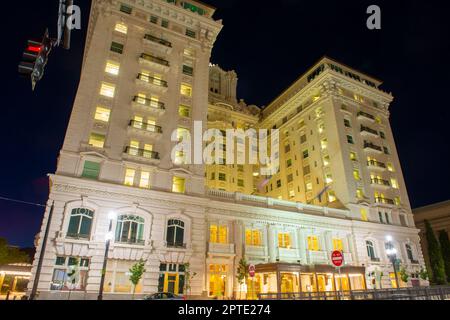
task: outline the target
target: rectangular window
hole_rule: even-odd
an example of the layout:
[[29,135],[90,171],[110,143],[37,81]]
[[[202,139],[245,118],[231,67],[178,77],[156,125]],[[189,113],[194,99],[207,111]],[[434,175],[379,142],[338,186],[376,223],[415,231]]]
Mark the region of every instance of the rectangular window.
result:
[[311,251],[319,251],[319,244],[318,237],[316,236],[308,236],[307,240],[308,242],[308,250]]
[[158,17],[154,16],[151,16],[150,18],[150,22],[154,24],[157,24],[158,22]]
[[291,175],[288,175],[287,179],[288,183],[291,183],[293,180],[293,174],[289,174]]
[[228,242],[228,227],[223,225],[210,225],[210,242],[212,243],[227,244]]
[[292,166],[292,159],[288,159],[287,162],[287,166],[288,168]]
[[387,148],[389,147],[383,147],[384,153],[387,155],[391,154],[390,153],[389,149]]
[[328,194],[328,202],[330,202],[331,203],[336,201],[337,199],[334,191],[330,191],[326,194]]
[[384,223],[383,216],[381,212],[378,212],[379,220],[381,223]]
[[387,167],[388,171],[393,172],[395,172],[394,168],[392,163],[387,163]]
[[240,179],[238,179],[238,187],[244,187],[245,185],[244,184],[244,180]]
[[368,221],[368,219],[367,210],[365,209],[360,209],[361,219],[363,221]]
[[303,153],[303,159],[307,159],[309,156],[309,151],[308,150],[304,150]]
[[379,133],[381,138],[384,139],[386,139],[385,133],[380,131]]
[[193,38],[196,38],[196,32],[192,30],[188,29],[186,29],[186,36]]
[[350,152],[350,160],[353,161],[357,161],[357,157],[355,152]]
[[125,176],[124,184],[127,186],[132,186],[134,185],[135,173],[136,175],[136,170],[132,169],[126,169]]
[[307,136],[306,135],[302,135],[300,138],[300,143],[302,144],[307,142]]
[[127,34],[128,30],[128,29],[127,25],[126,25],[122,23],[117,23],[115,26],[115,31],[116,31],[120,33]]
[[346,119],[344,119],[344,123],[345,127],[351,128],[351,125],[350,120]]
[[83,170],[82,177],[90,179],[94,179],[94,180],[98,179],[100,171],[100,163],[88,161],[85,161]]
[[219,181],[226,181],[226,174],[224,173],[219,173]]
[[322,149],[326,149],[328,146],[328,140],[326,139],[322,139],[321,142],[321,147]]
[[190,76],[193,76],[193,71],[194,71],[193,67],[187,65],[183,65],[183,74]]
[[177,193],[185,193],[186,189],[185,188],[186,181],[184,178],[178,177],[173,177],[173,181],[172,192]]
[[95,120],[96,120],[104,122],[109,122],[111,110],[108,109],[100,106],[99,105],[96,109],[95,118],[94,116]]
[[359,170],[353,170],[353,173],[354,179],[358,181],[361,180],[360,174]]
[[332,240],[333,244],[333,250],[338,251],[343,251],[343,243],[342,239],[334,239]]
[[169,28],[169,21],[164,19],[163,19],[161,23],[161,26],[165,28]]
[[396,179],[392,178],[390,179],[391,185],[392,187],[396,189],[399,189],[398,181]]
[[281,188],[282,184],[281,180],[277,180],[277,188]]
[[112,42],[110,49],[111,51],[116,53],[121,54],[123,53],[124,45],[121,44],[116,42]]
[[181,84],[180,93],[185,96],[190,97],[192,97],[192,87],[190,85],[186,84]]
[[356,193],[357,198],[361,199],[364,198],[363,190],[362,189],[358,189],[357,188]]
[[245,233],[246,241],[246,245],[251,246],[261,246],[262,242],[262,234],[260,230],[250,229],[246,229]]
[[150,172],[148,172],[142,171],[141,174],[139,187],[142,188],[148,189],[150,186]]
[[352,136],[348,135],[347,136],[347,142],[350,144],[354,144],[354,141]]
[[290,234],[288,233],[278,233],[278,244],[279,248],[283,248],[290,249],[291,247],[291,243]]
[[100,91],[100,95],[111,98],[113,98],[115,94],[115,85],[103,82],[102,83]]
[[189,106],[181,105],[179,107],[179,116],[187,118],[190,118],[191,116],[191,108]]
[[120,11],[127,14],[131,14],[132,12],[132,7],[128,6],[124,4],[121,4],[120,9]]
[[303,169],[304,175],[308,175],[312,172],[311,171],[309,164],[307,167],[306,165]]
[[394,200],[395,205],[400,206],[401,205],[401,201],[400,197],[395,197]]
[[106,139],[105,135],[98,134],[94,133],[93,132],[90,136],[89,141],[89,145],[98,148],[103,148],[105,143],[105,139]]
[[112,75],[117,76],[119,73],[120,68],[120,64],[117,62],[113,62],[115,61],[108,60],[105,68],[105,72]]

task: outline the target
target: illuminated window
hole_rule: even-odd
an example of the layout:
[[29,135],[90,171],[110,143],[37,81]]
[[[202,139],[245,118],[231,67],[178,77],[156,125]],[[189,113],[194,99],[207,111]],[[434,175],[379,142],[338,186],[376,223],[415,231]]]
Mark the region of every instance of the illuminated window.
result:
[[125,34],[127,34],[128,30],[128,29],[127,25],[126,25],[122,23],[117,23],[115,26],[115,31]]
[[392,163],[387,163],[387,169],[391,172],[395,172],[394,168]]
[[183,52],[185,56],[192,58],[196,57],[195,56],[195,53],[193,49],[186,48],[185,50],[184,48],[184,52]]
[[279,248],[285,248],[290,249],[291,247],[291,243],[290,234],[288,233],[278,233],[278,244]]
[[113,98],[115,93],[115,85],[103,82],[102,83],[100,91],[100,94],[103,96],[110,97],[108,98]]
[[251,246],[261,246],[262,242],[262,234],[260,230],[252,229],[246,229],[245,233],[246,241],[246,245]]
[[333,182],[332,174],[326,174],[326,176],[325,180],[327,184],[329,184]]
[[334,239],[332,240],[333,244],[333,250],[339,251],[343,251],[343,243],[342,239]]
[[361,180],[360,174],[359,170],[355,170],[357,169],[353,170],[353,173],[354,179],[358,181]]
[[172,192],[177,193],[185,193],[185,187],[186,181],[184,178],[178,177],[173,177],[173,181]]
[[357,156],[355,152],[350,152],[350,159],[353,161],[357,161]]
[[328,202],[335,202],[337,199],[334,191],[329,191],[328,194]]
[[138,129],[142,129],[143,127],[143,117],[138,116],[134,116],[133,123],[133,127]]
[[322,139],[321,142],[321,147],[322,149],[326,149],[328,146],[328,140],[326,139]]
[[401,201],[400,197],[395,197],[394,200],[395,205],[400,206],[401,205]]
[[319,244],[318,237],[316,236],[308,236],[307,240],[308,242],[308,250],[311,251],[319,251]]
[[134,184],[134,177],[135,179],[136,170],[132,169],[126,169],[125,175],[125,179],[124,184],[127,186],[133,186]]
[[190,118],[191,116],[191,111],[190,107],[184,105],[180,105],[179,108],[179,116],[187,118]]
[[89,141],[89,145],[90,145],[97,148],[103,148],[105,143],[105,135],[98,134],[94,133],[93,132],[90,136]]
[[318,130],[321,135],[324,131],[325,129],[325,127],[324,123],[320,123],[318,126]]
[[185,96],[190,97],[192,97],[192,87],[189,85],[185,84],[181,84],[181,86],[180,93]]
[[130,155],[136,156],[138,155],[140,146],[139,141],[132,140],[130,143],[130,147],[129,152]]
[[99,106],[96,108],[95,119],[96,120],[104,122],[109,122],[110,116],[111,111],[109,109]]
[[327,155],[323,157],[323,162],[324,166],[328,166],[330,163],[330,157],[331,156]]
[[119,73],[120,68],[120,64],[116,62],[108,60],[106,65],[105,72],[110,74],[113,75],[118,75]]
[[367,210],[362,208],[361,210],[360,208],[361,220],[364,221],[368,221],[368,219]]
[[313,189],[313,184],[310,182],[306,184],[306,190],[308,191],[312,191]]
[[357,198],[361,199],[364,198],[363,190],[361,189],[357,189],[356,192]]
[[396,189],[399,189],[398,181],[396,179],[392,178],[390,179],[391,185],[392,187]]
[[144,188],[148,189],[150,186],[150,172],[146,172],[142,171],[141,174],[139,186],[140,188]]
[[210,225],[210,242],[212,243],[227,244],[228,242],[228,228],[227,226],[219,225]]
[[289,196],[290,198],[294,198],[295,196],[295,191],[293,190],[289,190]]

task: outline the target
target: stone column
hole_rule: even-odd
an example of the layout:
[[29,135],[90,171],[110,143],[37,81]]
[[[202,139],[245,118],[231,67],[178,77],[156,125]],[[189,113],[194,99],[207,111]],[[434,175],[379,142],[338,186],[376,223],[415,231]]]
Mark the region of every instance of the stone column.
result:
[[277,251],[276,248],[276,240],[274,234],[274,229],[273,225],[267,225],[267,240],[268,248],[269,262],[276,262]]

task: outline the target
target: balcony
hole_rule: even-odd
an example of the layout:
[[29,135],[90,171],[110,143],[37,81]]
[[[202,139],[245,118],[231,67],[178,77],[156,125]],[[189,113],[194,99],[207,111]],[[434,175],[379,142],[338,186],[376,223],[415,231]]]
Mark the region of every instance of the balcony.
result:
[[89,241],[90,237],[90,235],[74,233],[67,233],[66,236],[66,238],[76,240],[82,240]]
[[278,256],[281,261],[295,261],[300,260],[300,257],[298,255],[297,249],[289,248],[279,248]]
[[144,35],[144,44],[147,45],[151,45],[152,50],[153,49],[157,49],[162,52],[165,53],[170,54],[172,50],[172,43],[168,41],[149,34]]
[[162,116],[165,112],[166,111],[165,104],[161,102],[146,98],[135,96],[133,99],[132,103],[133,107],[134,107],[143,111],[149,112],[153,114],[158,116]]
[[361,127],[360,131],[362,135],[368,135],[374,137],[378,137],[378,131],[375,130],[365,126],[361,125]]
[[362,111],[359,111],[357,114],[358,119],[366,119],[372,122],[375,122],[375,116],[372,115]]
[[210,242],[208,245],[208,254],[230,255],[235,255],[235,248],[234,244],[230,244],[212,243]]
[[367,166],[371,169],[376,169],[384,171],[387,168],[385,163],[379,162],[375,160],[370,160],[367,162]]
[[372,178],[371,180],[371,184],[374,185],[385,188],[389,188],[391,186],[389,181],[382,179],[376,178]]
[[376,257],[370,257],[370,261],[373,262],[380,263],[381,259],[380,261],[380,258]]
[[138,85],[142,85],[146,87],[147,89],[151,89],[156,90],[163,93],[167,92],[168,88],[168,83],[165,81],[161,79],[150,76],[145,74],[139,73],[137,77],[136,82]]
[[308,250],[307,253],[308,264],[328,264],[329,261],[327,252],[325,251],[314,251]]
[[131,120],[128,128],[128,132],[130,133],[141,134],[147,137],[149,137],[155,139],[160,139],[162,136],[162,128],[159,126],[154,125],[133,120]]
[[160,158],[159,153],[152,151],[127,146],[124,151],[124,156],[127,158],[134,160],[139,159],[137,160],[142,160],[153,164],[157,164],[160,162]]
[[364,143],[364,147],[365,151],[372,151],[378,153],[383,153],[383,148],[370,142],[365,141]]
[[375,197],[375,202],[378,203],[393,205],[395,205],[395,201],[394,200],[380,197]]
[[246,255],[252,257],[265,257],[266,255],[266,251],[264,246],[252,246],[246,245],[245,250]]
[[139,59],[139,62],[146,65],[156,69],[159,70],[166,72],[168,71],[170,66],[169,61],[166,60],[162,58],[153,56],[148,54],[142,53]]
[[116,244],[131,245],[140,246],[144,246],[145,244],[145,240],[135,239],[128,239],[124,238],[122,239],[116,239],[115,242]]

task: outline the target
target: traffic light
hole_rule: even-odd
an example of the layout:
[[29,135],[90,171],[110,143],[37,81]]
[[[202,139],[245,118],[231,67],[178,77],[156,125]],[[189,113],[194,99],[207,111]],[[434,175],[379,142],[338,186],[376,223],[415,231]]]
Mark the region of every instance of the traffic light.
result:
[[41,42],[30,40],[27,42],[27,46],[23,54],[23,60],[19,65],[18,71],[22,75],[30,79],[32,84],[32,89],[34,90],[36,83],[41,80],[44,74],[44,70],[46,65],[48,61],[48,57],[51,51],[53,44],[53,40],[49,36],[48,30],[47,29]]

